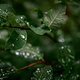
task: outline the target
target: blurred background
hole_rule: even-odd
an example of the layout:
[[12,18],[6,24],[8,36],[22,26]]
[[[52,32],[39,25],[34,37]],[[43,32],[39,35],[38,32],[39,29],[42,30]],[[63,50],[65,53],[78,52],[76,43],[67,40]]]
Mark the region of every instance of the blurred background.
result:
[[[38,60],[42,59],[49,63],[50,63],[51,67],[47,68],[51,70],[53,69],[54,77],[55,77],[54,80],[58,80],[62,80],[61,76],[59,75],[64,74],[61,72],[64,72],[64,73],[66,77],[63,78],[63,80],[75,80],[79,80],[80,78],[79,73],[80,75],[80,1],[78,0],[0,0],[0,11],[3,10],[8,10],[8,11],[13,13],[17,16],[23,16],[27,17],[23,19],[27,20],[31,25],[35,26],[35,28],[39,27],[41,24],[41,22],[40,22],[43,18],[44,17],[44,13],[48,12],[50,10],[55,8],[55,6],[62,5],[64,9],[65,6],[65,15],[67,16],[67,20],[66,21],[63,25],[61,24],[60,24],[57,26],[52,26],[51,29],[51,33],[49,34],[39,35],[35,33],[35,32],[31,30],[20,32],[20,34],[24,33],[24,35],[27,35],[27,39],[26,43],[28,43],[26,49],[24,46],[21,50],[17,51],[16,49],[12,48],[12,50],[8,49],[6,52],[4,48],[9,46],[4,46],[8,43],[6,43],[13,31],[12,29],[8,29],[0,28],[0,57],[1,63],[0,67],[3,64],[2,61],[6,63],[7,62],[14,66],[16,68],[12,68],[15,70],[25,66]],[[37,67],[42,68],[41,70],[45,69],[42,67],[45,65],[40,65],[35,67],[27,69],[26,71],[19,73],[18,73],[12,77],[12,75],[10,75],[12,78],[13,79],[7,78],[11,80],[42,80],[40,79],[31,79],[32,75],[33,76],[32,72],[35,72]],[[17,35],[18,37],[18,34],[14,32],[16,34],[12,36],[10,41],[9,41],[10,43],[12,39],[13,41],[17,38],[15,36]],[[1,19],[0,20],[0,26],[1,28],[1,24],[6,22],[5,20]],[[54,61],[57,66],[56,66],[53,68]],[[6,80],[6,78],[4,78],[0,80]],[[35,55],[37,54],[35,53],[40,53],[40,57],[39,54]],[[75,76],[79,76],[79,78],[76,78],[77,77]],[[43,80],[47,80],[48,79],[41,79]],[[67,64],[69,66],[64,66]],[[64,71],[64,69],[66,69],[65,73]],[[9,65],[10,66],[9,64],[5,64],[5,65]],[[54,79],[50,79],[48,80],[53,80]],[[62,18],[58,20],[60,21]],[[68,60],[70,61],[68,64]],[[49,15],[53,16],[50,14],[49,14]],[[24,43],[24,42],[25,41],[21,42]],[[18,42],[14,43],[17,44],[17,43]],[[53,11],[55,12],[54,9]],[[23,53],[25,52],[26,54]],[[70,77],[68,76],[71,75]],[[64,79],[67,78],[69,79]],[[1,11],[0,13],[2,13]],[[4,12],[3,14],[5,14]],[[56,12],[55,14],[57,14]],[[10,19],[12,19],[11,17]],[[21,43],[20,41],[19,43]],[[14,46],[13,44],[12,46]],[[70,66],[70,70],[69,68]],[[75,73],[73,74],[71,73]],[[1,73],[0,75],[1,77]],[[72,78],[73,76],[74,78]],[[13,14],[12,15],[13,17]],[[10,49],[10,46],[9,47]],[[59,76],[59,79],[58,78]],[[76,73],[76,75],[75,74]]]

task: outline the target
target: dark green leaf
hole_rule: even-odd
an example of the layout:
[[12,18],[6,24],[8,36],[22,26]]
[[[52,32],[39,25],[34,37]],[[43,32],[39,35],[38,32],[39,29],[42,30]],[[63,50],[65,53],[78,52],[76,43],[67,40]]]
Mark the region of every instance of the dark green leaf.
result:
[[52,75],[53,75],[52,71],[52,67],[50,66],[46,66],[42,68],[37,68],[36,72],[34,73],[34,77],[31,78],[31,80],[52,80]]
[[7,42],[6,47],[9,49],[19,49],[23,47],[26,43],[27,39],[27,35],[26,31],[22,30],[24,31],[20,30],[13,30],[13,31],[10,36]]

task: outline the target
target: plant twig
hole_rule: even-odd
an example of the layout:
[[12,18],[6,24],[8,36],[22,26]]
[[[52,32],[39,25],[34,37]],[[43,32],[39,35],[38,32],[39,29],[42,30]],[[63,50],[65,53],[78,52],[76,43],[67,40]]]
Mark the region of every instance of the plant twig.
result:
[[0,26],[0,28],[7,29],[12,29],[10,28],[17,29],[26,30],[30,30],[30,28],[26,26]]
[[40,60],[36,62],[28,65],[19,69],[18,71],[17,69],[17,73],[19,71],[27,70],[26,69],[34,66],[38,64],[46,64],[46,62],[41,60]]

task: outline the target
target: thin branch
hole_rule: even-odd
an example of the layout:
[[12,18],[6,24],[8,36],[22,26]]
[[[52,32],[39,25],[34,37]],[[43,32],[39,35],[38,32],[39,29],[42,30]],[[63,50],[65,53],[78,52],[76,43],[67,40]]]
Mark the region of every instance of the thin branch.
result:
[[46,62],[41,60],[40,60],[36,62],[28,65],[19,69],[18,71],[17,69],[17,72],[25,70],[28,68],[35,66],[39,64],[46,64]]
[[24,30],[29,30],[31,29],[27,26],[0,26],[0,28],[7,29],[11,29],[11,28]]

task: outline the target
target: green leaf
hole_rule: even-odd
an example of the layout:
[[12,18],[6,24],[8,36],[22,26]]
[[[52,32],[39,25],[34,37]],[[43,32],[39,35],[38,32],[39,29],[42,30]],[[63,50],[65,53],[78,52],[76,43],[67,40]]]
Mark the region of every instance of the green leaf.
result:
[[8,3],[4,4],[0,4],[0,9],[5,10],[3,11],[8,11],[13,12],[14,10],[11,4],[6,4]]
[[6,48],[10,49],[14,49],[14,50],[22,48],[26,43],[27,39],[27,35],[26,31],[22,30],[13,30],[13,31],[10,36],[7,42],[6,47]]
[[53,73],[52,72],[52,67],[50,66],[46,66],[42,68],[37,68],[36,72],[33,74],[35,76],[30,79],[32,80],[52,80]]
[[41,28],[45,25],[42,25],[42,26],[35,28],[37,27],[35,27],[31,25],[32,26],[29,26],[32,31],[39,35],[42,35],[46,33],[50,33],[50,30],[46,30]]
[[53,27],[54,26],[58,27],[65,23],[67,19],[67,18],[66,14],[65,16],[66,8],[65,6],[58,5],[56,6],[52,9],[48,10],[50,11],[45,12],[44,17],[44,23],[49,27]]
[[46,26],[43,22],[43,20],[44,16],[42,15],[44,15],[42,11],[38,10],[37,13],[38,19],[37,17],[38,25],[34,26],[33,24],[32,26],[30,22],[26,22],[26,23],[32,31],[39,35],[44,35],[46,33],[50,33],[52,31],[47,27],[49,26]]
[[43,54],[41,54],[39,48],[34,47],[30,44],[28,43],[20,49],[19,49],[15,51],[11,51],[13,52],[18,56],[22,56],[23,57],[27,60],[29,61],[30,59],[30,61],[39,60],[43,60]]
[[4,62],[0,61],[0,80],[7,80],[5,79],[9,78],[10,74],[14,73],[16,70],[17,69],[8,62]]
[[65,68],[67,69],[69,67],[70,69],[70,67],[73,63],[75,59],[74,51],[72,47],[73,46],[62,44],[64,45],[60,45],[58,49],[57,47],[58,60],[64,67]]
[[25,19],[27,18],[23,15],[19,15],[17,16],[16,17],[16,23],[19,25],[17,26],[23,27],[21,26],[26,26]]

